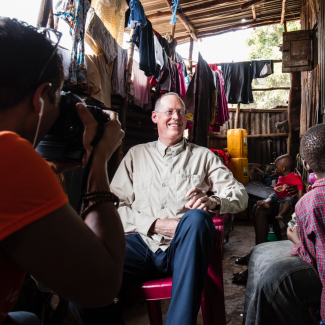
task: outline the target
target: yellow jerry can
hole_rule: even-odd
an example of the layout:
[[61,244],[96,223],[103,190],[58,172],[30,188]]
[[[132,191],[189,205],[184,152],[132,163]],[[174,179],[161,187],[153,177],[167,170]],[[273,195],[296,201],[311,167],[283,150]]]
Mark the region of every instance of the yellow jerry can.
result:
[[228,152],[231,158],[247,158],[248,151],[247,146],[247,131],[244,129],[229,129],[227,133],[227,144]]
[[249,182],[249,170],[248,159],[246,158],[230,158],[229,167],[230,171],[232,172],[235,179],[244,185],[248,184]]

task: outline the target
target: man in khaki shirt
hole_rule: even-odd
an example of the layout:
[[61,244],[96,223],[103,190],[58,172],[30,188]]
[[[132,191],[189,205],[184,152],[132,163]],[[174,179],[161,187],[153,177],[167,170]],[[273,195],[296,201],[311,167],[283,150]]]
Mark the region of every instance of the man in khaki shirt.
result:
[[[183,133],[187,120],[185,106],[177,94],[169,93],[158,99],[152,119],[158,126],[159,140],[131,148],[119,166],[111,185],[111,191],[120,198],[119,212],[126,235],[126,252],[123,275],[122,289],[136,282],[173,275],[172,297],[164,325],[195,325],[200,301],[214,241],[215,228],[210,216],[206,211],[220,210],[220,214],[241,212],[247,207],[248,197],[244,187],[233,178],[232,174],[210,150],[190,143],[183,139]],[[114,306],[109,306],[103,315],[104,320],[116,318]],[[207,191],[214,192],[211,197],[206,196]],[[107,324],[124,324],[116,321]]]

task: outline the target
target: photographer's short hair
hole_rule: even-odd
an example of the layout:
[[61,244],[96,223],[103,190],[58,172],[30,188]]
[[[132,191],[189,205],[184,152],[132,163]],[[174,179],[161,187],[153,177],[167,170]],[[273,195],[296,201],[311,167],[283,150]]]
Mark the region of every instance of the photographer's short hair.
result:
[[310,128],[305,134],[302,139],[302,149],[304,158],[314,172],[325,172],[325,124],[319,124]]
[[16,106],[32,92],[36,90],[39,85],[45,82],[50,82],[52,86],[48,93],[50,101],[54,103],[56,98],[55,93],[61,87],[64,77],[61,57],[56,53],[48,65],[39,81],[38,80],[42,70],[53,52],[53,47],[50,42],[33,28],[19,22],[15,19],[0,17],[0,91],[0,111],[6,109]]
[[168,92],[170,93],[167,93],[162,96],[156,101],[155,106],[155,111],[158,112],[159,112],[159,111],[161,107],[161,100],[166,97],[169,96],[176,96],[179,100],[181,104],[185,111],[185,104],[181,98],[178,94],[173,92]]

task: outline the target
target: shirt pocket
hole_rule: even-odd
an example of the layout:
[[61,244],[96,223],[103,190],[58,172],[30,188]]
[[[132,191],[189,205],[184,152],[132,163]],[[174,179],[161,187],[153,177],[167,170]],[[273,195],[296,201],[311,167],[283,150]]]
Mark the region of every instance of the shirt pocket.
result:
[[147,172],[136,172],[138,173],[133,173],[133,184],[135,197],[134,204],[135,208],[145,208],[149,206],[151,189],[152,185],[153,173]]
[[176,209],[179,214],[179,212],[183,212],[185,213],[188,209],[185,208],[185,204],[190,200],[190,198],[186,198],[186,194],[191,188],[196,187],[204,190],[205,185],[203,187],[204,179],[201,175],[178,174],[177,173],[176,177]]

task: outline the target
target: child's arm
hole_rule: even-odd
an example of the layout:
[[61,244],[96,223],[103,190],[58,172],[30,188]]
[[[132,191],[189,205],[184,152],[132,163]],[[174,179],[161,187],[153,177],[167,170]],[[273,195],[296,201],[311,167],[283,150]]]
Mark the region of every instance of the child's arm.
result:
[[298,193],[298,201],[302,198],[303,194],[303,190],[299,190]]

